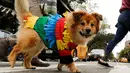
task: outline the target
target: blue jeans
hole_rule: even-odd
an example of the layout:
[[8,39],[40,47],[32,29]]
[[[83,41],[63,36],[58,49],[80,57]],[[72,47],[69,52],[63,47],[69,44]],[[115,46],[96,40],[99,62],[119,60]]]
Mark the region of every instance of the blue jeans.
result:
[[126,10],[122,11],[122,12],[119,17],[118,20],[118,22],[116,26],[117,26],[117,30],[115,36],[114,37],[109,43],[106,48],[105,53],[107,55],[109,55],[117,44],[123,39],[128,32],[129,30],[130,32],[130,10]]

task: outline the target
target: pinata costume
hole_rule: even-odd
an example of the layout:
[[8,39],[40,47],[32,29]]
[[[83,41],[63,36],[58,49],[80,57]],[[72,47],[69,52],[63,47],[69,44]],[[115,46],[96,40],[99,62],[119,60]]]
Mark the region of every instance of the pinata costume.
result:
[[25,24],[25,28],[31,28],[35,30],[39,35],[45,44],[49,49],[54,48],[52,47],[57,46],[58,52],[59,50],[60,59],[60,63],[63,64],[69,64],[73,62],[73,60],[71,54],[71,50],[76,48],[77,45],[73,43],[73,42],[70,38],[70,34],[68,32],[67,27],[65,23],[65,18],[64,18],[60,15],[59,14],[55,14],[55,15],[46,16],[42,16],[38,18],[39,17],[34,16],[28,17],[24,20],[26,20]]

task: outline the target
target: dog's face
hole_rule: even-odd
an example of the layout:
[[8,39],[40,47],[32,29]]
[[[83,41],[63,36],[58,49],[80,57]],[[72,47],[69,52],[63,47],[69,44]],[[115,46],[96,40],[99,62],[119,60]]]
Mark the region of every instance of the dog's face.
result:
[[70,26],[69,26],[72,32],[72,36],[74,39],[75,40],[80,39],[78,40],[85,43],[86,40],[84,39],[87,39],[91,36],[97,33],[99,30],[100,25],[98,24],[100,24],[100,20],[102,20],[102,15],[101,15],[97,13],[87,14],[89,13],[82,11],[78,11],[80,12],[74,12],[70,14],[72,15],[68,17],[67,22],[68,22]]

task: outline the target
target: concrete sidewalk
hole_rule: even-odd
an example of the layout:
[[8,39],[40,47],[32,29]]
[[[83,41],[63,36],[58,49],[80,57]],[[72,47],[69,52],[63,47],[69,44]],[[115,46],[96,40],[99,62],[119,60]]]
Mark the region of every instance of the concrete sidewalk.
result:
[[[0,68],[3,67],[10,67],[9,62],[6,62],[0,61]],[[22,61],[17,61],[15,65],[16,66],[22,66]]]
[[[130,73],[130,63],[126,63],[114,62],[109,62],[110,65],[114,66],[114,68],[108,68],[97,65],[97,62],[84,62],[80,61],[82,62],[78,61],[80,62],[75,62],[75,64],[81,71],[81,73]],[[18,61],[17,61],[14,68],[10,68],[9,64],[7,63],[9,62],[0,62],[0,73],[70,73],[68,69],[66,68],[68,67],[64,67],[62,72],[60,72],[57,70],[57,66],[58,62],[52,61],[45,61],[43,62],[48,63],[51,65],[48,67],[36,67],[35,71],[34,69],[24,69],[23,65],[22,67],[22,62]]]
[[54,65],[54,64],[48,67],[35,67],[37,68],[33,70],[31,69],[24,69],[23,65],[22,67],[22,62],[21,61],[17,61],[14,68],[12,68],[10,67],[8,62],[1,62],[0,60],[0,73],[39,73],[44,72],[42,70],[53,68],[56,68],[57,65]]

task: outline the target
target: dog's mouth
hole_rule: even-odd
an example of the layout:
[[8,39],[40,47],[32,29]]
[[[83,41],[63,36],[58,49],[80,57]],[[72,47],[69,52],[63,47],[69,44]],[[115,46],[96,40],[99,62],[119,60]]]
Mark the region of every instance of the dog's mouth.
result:
[[81,31],[79,31],[79,34],[84,37],[87,38],[90,36],[92,35],[89,33],[85,33]]

